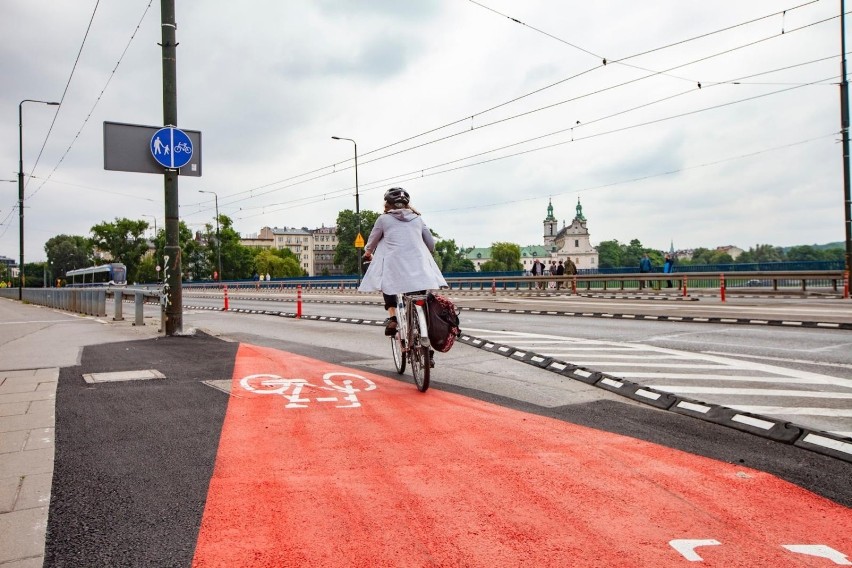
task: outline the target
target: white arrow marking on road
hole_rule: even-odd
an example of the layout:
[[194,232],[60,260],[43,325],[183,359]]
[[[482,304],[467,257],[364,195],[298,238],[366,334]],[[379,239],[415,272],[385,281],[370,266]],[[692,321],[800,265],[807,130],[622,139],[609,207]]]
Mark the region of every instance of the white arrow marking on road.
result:
[[828,559],[838,565],[852,565],[845,554],[825,545],[781,545],[786,549],[797,554],[813,556]]
[[712,539],[699,540],[685,539],[676,539],[669,542],[670,545],[685,558],[690,561],[696,561],[700,562],[704,559],[693,550],[698,547],[705,546],[722,545],[719,541]]

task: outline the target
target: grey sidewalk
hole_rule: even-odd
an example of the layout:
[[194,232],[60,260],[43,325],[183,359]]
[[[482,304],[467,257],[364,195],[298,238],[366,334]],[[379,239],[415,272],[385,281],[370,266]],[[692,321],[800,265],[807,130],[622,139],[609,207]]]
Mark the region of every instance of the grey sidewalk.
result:
[[111,322],[109,318],[83,317],[51,309],[0,298],[0,568],[41,568],[44,560],[45,536],[49,510],[55,451],[54,438],[56,392],[60,368],[78,365],[83,346],[156,337],[159,322],[148,320],[145,326],[135,327],[129,322]]
[[34,568],[43,566],[46,528],[49,508],[54,457],[55,396],[59,373],[58,367],[23,371],[0,371],[0,565],[4,568]]

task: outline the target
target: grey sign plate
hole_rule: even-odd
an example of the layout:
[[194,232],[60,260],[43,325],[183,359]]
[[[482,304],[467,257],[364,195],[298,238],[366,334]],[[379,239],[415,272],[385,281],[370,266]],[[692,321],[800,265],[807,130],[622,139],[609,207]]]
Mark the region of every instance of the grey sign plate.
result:
[[[116,171],[163,174],[166,169],[154,159],[150,149],[151,140],[154,135],[163,126],[148,126],[104,121],[104,169]],[[181,129],[190,138],[193,148],[193,155],[189,162],[179,170],[180,175],[200,177],[202,175],[201,158],[202,154],[201,131]]]

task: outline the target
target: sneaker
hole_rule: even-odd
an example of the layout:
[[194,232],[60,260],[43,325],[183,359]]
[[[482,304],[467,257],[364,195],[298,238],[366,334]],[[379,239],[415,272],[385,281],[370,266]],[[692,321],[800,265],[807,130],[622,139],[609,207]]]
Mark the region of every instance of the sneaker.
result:
[[397,329],[397,320],[395,316],[391,316],[385,320],[386,327],[385,328],[385,336],[395,336]]

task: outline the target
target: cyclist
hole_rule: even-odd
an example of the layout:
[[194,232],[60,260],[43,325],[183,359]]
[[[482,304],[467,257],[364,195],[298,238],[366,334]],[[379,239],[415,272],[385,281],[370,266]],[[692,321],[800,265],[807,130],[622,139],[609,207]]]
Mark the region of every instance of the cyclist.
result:
[[398,294],[413,293],[424,293],[429,289],[449,287],[431,253],[435,247],[435,241],[419,212],[410,206],[410,194],[401,187],[393,187],[384,193],[384,212],[377,220],[368,238],[364,251],[364,260],[372,260],[358,291],[382,291],[384,299],[384,305],[390,315],[386,321],[385,335],[393,336],[397,329],[396,308]]

